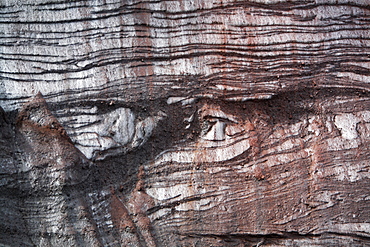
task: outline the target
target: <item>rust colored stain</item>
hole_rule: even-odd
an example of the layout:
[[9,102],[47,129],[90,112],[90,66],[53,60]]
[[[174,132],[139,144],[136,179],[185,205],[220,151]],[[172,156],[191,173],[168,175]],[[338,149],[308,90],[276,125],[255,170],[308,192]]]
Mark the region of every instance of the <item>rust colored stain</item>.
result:
[[137,232],[136,231],[136,227],[131,218],[128,211],[125,206],[122,202],[117,196],[113,190],[110,204],[111,206],[111,210],[112,220],[115,226],[121,231]]

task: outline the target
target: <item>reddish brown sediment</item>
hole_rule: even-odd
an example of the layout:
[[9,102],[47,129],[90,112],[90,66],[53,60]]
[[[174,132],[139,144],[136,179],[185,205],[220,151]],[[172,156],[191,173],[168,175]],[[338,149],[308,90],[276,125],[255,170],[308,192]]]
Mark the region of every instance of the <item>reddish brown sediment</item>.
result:
[[370,111],[370,43],[369,39],[370,11],[368,0],[346,1],[279,1],[271,0],[237,1],[233,0],[213,1],[91,1],[5,0],[0,4],[0,245],[11,246],[294,246],[367,246],[370,242],[370,173],[369,169]]

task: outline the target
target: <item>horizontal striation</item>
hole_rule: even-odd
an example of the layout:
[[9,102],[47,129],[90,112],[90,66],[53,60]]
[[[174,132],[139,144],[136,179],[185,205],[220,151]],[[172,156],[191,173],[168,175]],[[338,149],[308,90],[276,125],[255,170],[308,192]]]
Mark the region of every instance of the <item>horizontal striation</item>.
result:
[[[256,0],[252,1],[161,1],[155,0],[103,1],[3,0],[0,5],[0,183],[0,226],[1,244],[29,246],[140,246],[253,246],[364,246],[370,242],[369,202],[370,112],[369,84],[370,72],[370,8],[367,0],[305,1]],[[12,119],[18,110],[18,120]],[[39,92],[43,93],[28,103]]]
[[[369,139],[369,111],[361,109],[350,113],[343,113],[342,109],[354,109],[351,104],[360,100],[353,97],[343,98],[341,103],[332,99],[322,100],[320,96],[316,101],[318,108],[313,110],[322,113],[317,115],[306,111],[302,108],[299,118],[291,121],[284,119],[284,110],[291,111],[292,107],[280,106],[274,110],[280,111],[278,115],[263,115],[269,112],[265,111],[256,116],[250,111],[247,103],[245,109],[250,117],[237,123],[242,131],[239,135],[230,136],[223,140],[205,141],[203,136],[194,143],[181,144],[159,155],[154,162],[145,165],[147,193],[157,200],[157,204],[147,212],[156,230],[162,234],[163,240],[170,231],[183,245],[188,245],[202,236],[213,236],[221,241],[223,236],[228,236],[236,242],[241,234],[240,241],[256,238],[267,240],[272,233],[277,235],[266,242],[277,241],[284,246],[277,236],[283,236],[287,232],[295,232],[300,236],[310,238],[311,233],[321,239],[326,234],[334,232],[356,238],[361,242],[368,242],[370,237],[368,220],[363,220],[369,210],[368,188],[370,179],[368,158],[370,154],[368,146]],[[232,112],[240,118],[244,113],[236,114],[235,108],[224,108],[224,117]],[[368,109],[369,99],[364,98],[361,105]],[[292,103],[305,106],[304,99],[301,96],[299,102]],[[248,140],[248,145],[242,143],[242,135]],[[270,103],[277,106],[280,102],[276,99]],[[331,106],[330,112],[325,110],[326,103]],[[223,152],[223,146],[231,147],[227,152]],[[251,122],[255,128],[247,129]],[[237,124],[229,121],[226,126]],[[284,243],[290,247],[295,244]],[[352,119],[354,128],[350,127]],[[231,145],[229,139],[235,140]]]
[[[335,4],[310,1],[274,2],[269,3],[240,1],[227,1],[222,4],[202,1],[181,4],[169,1],[92,2],[51,2],[25,3],[21,6],[10,1],[4,1],[0,23],[2,30],[0,38],[1,47],[1,99],[6,110],[19,108],[19,97],[29,97],[40,91],[51,101],[74,101],[75,97],[70,97],[67,89],[78,92],[85,98],[95,98],[92,88],[114,94],[117,100],[124,102],[135,102],[129,95],[136,95],[141,100],[166,97],[173,95],[183,96],[180,88],[187,90],[187,82],[196,81],[199,85],[199,97],[203,97],[206,92],[215,97],[227,94],[233,95],[232,90],[213,89],[215,85],[232,85],[241,89],[238,96],[230,96],[230,100],[241,100],[255,97],[255,90],[270,94],[286,88],[311,86],[352,85],[368,90],[367,80],[369,75],[369,23],[370,11],[366,3],[341,1]],[[167,91],[158,94],[164,87]],[[125,83],[131,87],[124,88]]]

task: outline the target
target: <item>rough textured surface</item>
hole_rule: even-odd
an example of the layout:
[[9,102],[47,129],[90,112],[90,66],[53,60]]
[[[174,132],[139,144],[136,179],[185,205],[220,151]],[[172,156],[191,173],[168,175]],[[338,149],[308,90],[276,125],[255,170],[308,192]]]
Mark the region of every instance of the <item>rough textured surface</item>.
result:
[[252,1],[95,1],[3,0],[0,7],[0,246],[366,246],[370,245],[370,86],[370,6],[367,0],[305,1],[256,0]]

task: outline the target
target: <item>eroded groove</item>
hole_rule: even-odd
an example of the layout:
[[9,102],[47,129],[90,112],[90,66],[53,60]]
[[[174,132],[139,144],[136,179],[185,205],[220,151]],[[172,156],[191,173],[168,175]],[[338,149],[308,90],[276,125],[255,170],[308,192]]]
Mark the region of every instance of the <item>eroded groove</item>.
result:
[[[369,91],[370,45],[369,41],[370,7],[366,1],[355,2],[340,0],[335,2],[309,1],[225,1],[218,3],[207,1],[178,2],[174,1],[43,1],[18,3],[8,0],[1,4],[0,23],[0,106],[0,164],[0,244],[23,246],[43,245],[60,246],[245,246],[364,246],[369,244],[369,168],[370,106]],[[40,91],[45,100],[32,98]],[[24,103],[30,108],[21,108]]]

